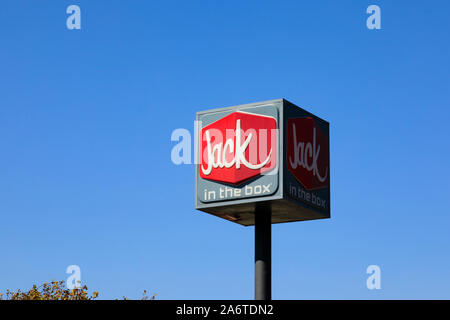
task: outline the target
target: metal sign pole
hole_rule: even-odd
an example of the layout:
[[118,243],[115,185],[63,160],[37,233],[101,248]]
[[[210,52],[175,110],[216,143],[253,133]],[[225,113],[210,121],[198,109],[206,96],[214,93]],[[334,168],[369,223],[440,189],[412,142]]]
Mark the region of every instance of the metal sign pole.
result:
[[255,300],[271,300],[271,211],[270,204],[260,202],[256,204],[255,215]]

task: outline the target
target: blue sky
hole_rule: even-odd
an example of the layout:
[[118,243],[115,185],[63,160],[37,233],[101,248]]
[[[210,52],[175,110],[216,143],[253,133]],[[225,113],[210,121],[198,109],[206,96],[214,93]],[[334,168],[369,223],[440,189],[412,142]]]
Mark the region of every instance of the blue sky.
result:
[[[172,131],[177,128],[192,129],[196,111],[284,97],[330,122],[332,219],[273,225],[273,298],[278,299],[373,299],[450,298],[450,180],[449,157],[450,28],[449,1],[155,1],[24,1],[2,0],[0,16],[0,290],[24,288],[52,279],[65,280],[67,265],[80,265],[83,284],[100,292],[100,298],[139,298],[144,288],[162,299],[253,299],[253,228],[237,225],[194,210],[194,165],[174,165],[170,158]],[[381,6],[382,30],[366,29],[366,8],[372,3]],[[82,30],[66,29],[66,7],[72,4],[80,5]],[[381,266],[381,290],[366,289],[366,267],[372,264]]]

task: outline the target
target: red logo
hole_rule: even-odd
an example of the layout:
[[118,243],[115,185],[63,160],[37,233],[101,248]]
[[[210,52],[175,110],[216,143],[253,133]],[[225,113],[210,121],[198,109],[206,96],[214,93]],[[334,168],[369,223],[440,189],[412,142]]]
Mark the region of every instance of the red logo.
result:
[[200,155],[199,173],[201,178],[236,185],[240,184],[252,178],[272,170],[276,166],[277,156],[277,128],[276,119],[272,117],[261,115],[242,112],[234,112],[202,128],[200,135],[200,144],[199,149]]
[[301,183],[307,189],[316,189],[328,186],[329,178],[329,144],[328,139],[319,127],[315,123],[311,117],[303,118],[288,119],[287,138],[287,165],[289,170]]

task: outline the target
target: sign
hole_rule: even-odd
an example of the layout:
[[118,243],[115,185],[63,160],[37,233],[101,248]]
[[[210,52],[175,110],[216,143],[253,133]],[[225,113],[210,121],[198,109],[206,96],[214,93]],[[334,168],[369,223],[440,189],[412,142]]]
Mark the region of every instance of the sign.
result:
[[287,166],[292,175],[304,186],[308,189],[327,188],[329,179],[328,173],[329,167],[329,153],[328,138],[318,125],[317,125],[312,117],[296,118],[288,119],[287,124]]
[[276,223],[326,218],[330,216],[329,123],[321,119],[283,99],[274,100],[206,111],[197,113],[198,129],[198,165],[196,165],[196,208],[200,210],[243,225],[253,225],[256,203],[264,202],[270,205],[272,223]]
[[[203,163],[199,172],[201,178],[236,185],[242,184],[243,182],[272,170],[275,166],[277,156],[276,152],[277,148],[276,136],[277,122],[273,117],[255,114],[236,111],[216,121],[202,129],[200,135],[202,143],[200,154]],[[273,133],[274,139],[271,139]]]

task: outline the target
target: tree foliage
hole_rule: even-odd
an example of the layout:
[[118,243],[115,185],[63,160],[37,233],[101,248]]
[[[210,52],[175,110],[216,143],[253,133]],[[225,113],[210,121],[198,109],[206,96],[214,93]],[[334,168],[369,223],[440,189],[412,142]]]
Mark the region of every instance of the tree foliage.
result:
[[[57,281],[53,280],[50,282],[46,282],[39,286],[35,285],[28,291],[20,291],[22,290],[13,291],[7,290],[5,294],[0,293],[0,300],[93,300],[98,298],[99,294],[96,290],[90,296],[88,293],[88,289],[86,285],[75,289],[68,289],[65,285],[65,281]],[[141,300],[153,300],[156,298],[156,294],[149,298],[145,289]],[[124,301],[128,299],[123,296]]]

